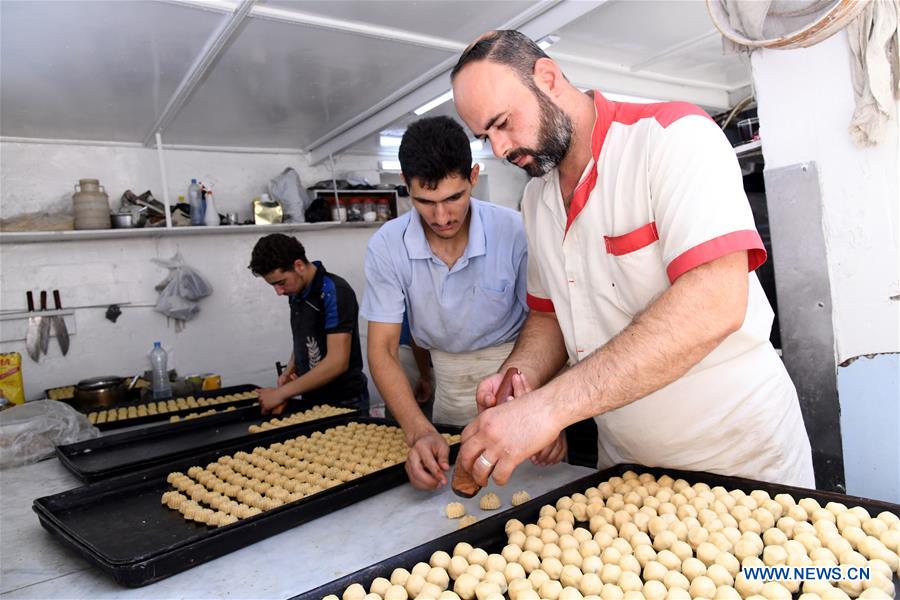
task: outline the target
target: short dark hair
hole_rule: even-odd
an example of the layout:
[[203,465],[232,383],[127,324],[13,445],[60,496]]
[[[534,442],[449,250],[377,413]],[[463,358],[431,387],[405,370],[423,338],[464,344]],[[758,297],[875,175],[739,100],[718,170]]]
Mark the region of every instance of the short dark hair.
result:
[[451,117],[438,116],[420,119],[409,126],[403,136],[398,154],[401,170],[408,183],[417,178],[425,188],[435,189],[440,181],[449,176],[457,174],[468,180],[472,170],[472,157],[469,137],[459,123]]
[[451,72],[451,81],[467,65],[475,61],[486,60],[508,66],[530,87],[534,87],[533,77],[535,64],[540,58],[549,58],[547,54],[530,38],[516,30],[497,30],[485,34],[469,46],[462,54]]
[[256,276],[264,276],[278,269],[287,270],[292,270],[296,259],[308,263],[304,246],[294,237],[278,233],[274,233],[263,237],[257,242],[253,249],[249,268]]

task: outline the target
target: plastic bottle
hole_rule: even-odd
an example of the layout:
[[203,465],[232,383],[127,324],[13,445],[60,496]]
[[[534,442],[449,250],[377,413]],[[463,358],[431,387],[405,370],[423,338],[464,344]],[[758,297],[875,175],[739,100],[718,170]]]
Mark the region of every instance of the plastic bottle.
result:
[[153,349],[150,354],[150,359],[152,370],[152,394],[154,399],[165,398],[172,396],[171,386],[169,381],[167,363],[167,353],[161,346],[161,342],[155,341]]
[[203,205],[200,187],[196,179],[192,179],[187,194],[188,202],[190,206],[191,225],[203,225],[204,221],[204,214]]
[[209,227],[220,226],[220,217],[215,204],[212,190],[207,190],[205,198],[206,202],[204,224]]

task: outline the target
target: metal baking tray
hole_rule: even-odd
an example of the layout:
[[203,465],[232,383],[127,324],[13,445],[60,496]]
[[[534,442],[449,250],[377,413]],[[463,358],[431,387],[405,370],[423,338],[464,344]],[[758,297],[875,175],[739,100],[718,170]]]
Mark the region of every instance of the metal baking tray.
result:
[[[161,493],[171,488],[165,479],[171,471],[186,471],[190,466],[207,464],[226,454],[244,451],[351,422],[395,425],[384,419],[339,416],[326,420],[273,430],[238,443],[138,472],[87,485],[70,491],[36,499],[32,505],[43,527],[62,542],[124,586],[139,587],[167,577],[256,542],[402,484],[408,480],[403,463],[395,465],[230,525],[214,528],[185,520],[180,514],[160,504]],[[442,433],[459,434],[460,427],[437,426]],[[451,461],[456,457],[458,443],[451,446]]]
[[[389,578],[393,570],[400,567],[410,569],[418,562],[427,562],[435,551],[442,550],[451,553],[458,542],[467,542],[490,553],[499,553],[507,543],[505,524],[510,519],[516,518],[525,523],[533,523],[537,521],[541,507],[546,504],[554,504],[558,498],[578,492],[582,493],[589,487],[596,486],[614,476],[620,475],[629,469],[638,473],[649,472],[658,477],[666,473],[674,478],[682,478],[692,484],[702,482],[712,486],[720,485],[730,489],[740,489],[748,493],[755,489],[763,490],[774,496],[779,493],[788,493],[797,498],[810,497],[822,502],[840,502],[850,506],[861,506],[872,514],[887,511],[900,515],[900,505],[886,502],[828,492],[705,473],[662,468],[651,468],[633,464],[620,464],[608,469],[586,476],[523,504],[477,522],[470,526],[441,537],[394,556],[314,589],[295,596],[289,600],[320,600],[331,593],[341,598],[345,589],[353,583],[359,583],[368,590],[373,580],[378,577]],[[900,583],[895,573],[894,580],[896,596],[900,597]]]
[[[237,408],[257,404],[257,399],[252,398],[233,402],[204,407],[200,406],[193,408],[119,420],[93,425],[102,431],[162,421],[168,421],[171,416],[184,417],[192,413],[203,412],[212,408],[221,411],[233,406]],[[259,387],[251,384],[243,384],[212,390],[201,391],[190,394],[196,398],[206,398],[255,390]],[[122,403],[106,407],[96,407],[89,410],[79,411],[86,415],[91,412],[96,412],[104,410],[143,406],[147,405],[152,401],[147,401]]]
[[[252,436],[267,434],[274,430],[252,434],[248,432],[248,427],[272,419],[276,415],[262,415],[258,406],[252,405],[206,417],[161,424],[56,447],[56,453],[62,465],[82,481],[91,482],[131,472],[198,454],[225,445],[232,445]],[[329,403],[325,401],[315,402],[293,399],[279,418],[307,410],[315,406]],[[351,417],[360,415],[357,409],[338,417]],[[310,421],[289,427],[309,424],[315,421]]]

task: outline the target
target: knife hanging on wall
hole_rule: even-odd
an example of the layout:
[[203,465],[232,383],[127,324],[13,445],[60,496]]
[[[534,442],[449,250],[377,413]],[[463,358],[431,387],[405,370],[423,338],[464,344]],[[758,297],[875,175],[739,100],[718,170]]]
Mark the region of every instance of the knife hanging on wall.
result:
[[[67,355],[70,343],[69,334],[63,315],[55,315],[53,318],[53,329],[58,341],[63,356]],[[55,308],[57,311],[62,309],[59,290],[54,290],[53,292]]]

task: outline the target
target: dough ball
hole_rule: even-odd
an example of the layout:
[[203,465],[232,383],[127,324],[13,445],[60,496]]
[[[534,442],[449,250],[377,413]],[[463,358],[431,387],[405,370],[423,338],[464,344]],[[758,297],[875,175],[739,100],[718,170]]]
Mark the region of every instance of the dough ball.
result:
[[560,593],[558,600],[582,600],[583,598],[582,594],[576,587],[570,586],[566,586]]
[[696,578],[705,575],[707,569],[705,564],[701,561],[695,558],[688,558],[682,562],[681,571],[688,580],[692,582]]
[[390,587],[386,592],[384,596],[384,600],[408,600],[408,594],[405,588],[401,585],[395,584]]
[[582,562],[581,569],[583,573],[599,573],[600,569],[602,568],[603,564],[599,556],[595,555],[584,557]]
[[525,541],[528,536],[521,530],[517,531],[514,531],[510,534],[508,540],[509,544],[515,545],[519,547],[520,549],[523,548]]
[[713,564],[708,566],[706,574],[706,577],[713,581],[717,588],[723,586],[731,587],[734,583],[733,577],[726,567],[718,564]]
[[520,593],[524,591],[533,591],[531,582],[524,578],[517,578],[509,580],[507,594],[511,600],[518,600]]
[[473,515],[466,515],[459,519],[458,524],[458,528],[461,529],[469,526],[475,523],[478,519]]
[[540,568],[548,574],[552,579],[558,579],[561,575],[563,568],[561,561],[557,558],[553,557],[549,557],[542,560]]
[[511,544],[506,545],[501,552],[501,556],[507,561],[507,563],[517,562],[523,550],[517,545]]
[[451,556],[447,552],[438,550],[434,552],[429,559],[429,563],[431,567],[436,568],[441,568],[446,569],[450,566]]
[[478,600],[487,600],[492,595],[502,595],[501,588],[496,582],[490,581],[480,581],[475,588],[475,594]]
[[541,560],[537,554],[531,551],[525,550],[519,557],[518,562],[522,565],[526,572],[530,574],[535,570],[539,568]]
[[622,570],[632,572],[640,576],[642,569],[639,562],[637,560],[633,555],[623,555],[619,562],[619,565]]
[[366,595],[365,588],[361,584],[357,583],[353,583],[345,589],[342,595],[342,600],[362,600]]
[[431,583],[426,583],[420,592],[417,596],[417,598],[422,599],[429,599],[436,600],[443,592],[443,588],[435,584]]
[[622,574],[622,569],[617,564],[606,562],[604,561],[603,567],[601,569],[600,574],[601,581],[605,584],[617,584]]
[[624,571],[620,577],[617,584],[624,592],[635,591],[640,593],[643,589],[643,583],[638,575],[629,571]]
[[603,587],[600,594],[601,600],[621,600],[624,598],[624,594],[623,590],[616,585],[607,583]]
[[533,589],[538,590],[543,583],[551,579],[551,578],[546,572],[541,569],[535,569],[529,574],[528,579]]
[[551,558],[559,558],[562,553],[561,549],[557,544],[553,543],[544,544],[539,553],[542,559]]
[[370,593],[379,595],[383,598],[387,591],[391,587],[391,583],[388,579],[381,577],[376,577],[372,582],[370,586]]
[[645,582],[653,580],[662,581],[669,570],[664,565],[654,560],[652,560],[647,562],[643,569],[643,578]]
[[690,593],[686,590],[679,588],[670,588],[667,593],[666,600],[691,600]]
[[489,492],[480,498],[479,505],[482,510],[495,510],[500,508],[501,504],[499,496],[493,492]]
[[465,557],[461,556],[453,556],[449,566],[447,569],[448,573],[452,579],[456,579],[463,573],[465,573],[469,565]]
[[603,586],[603,583],[599,576],[595,573],[584,573],[578,584],[579,591],[585,596],[600,595]]
[[417,574],[423,577],[427,576],[431,569],[430,563],[420,562],[413,566],[413,567],[410,571],[411,574]]
[[406,582],[410,575],[409,571],[403,568],[396,568],[392,573],[390,579],[390,583],[393,585],[397,585],[404,586]]
[[445,513],[448,518],[452,519],[456,519],[462,517],[467,513],[463,504],[459,502],[451,502],[446,505],[445,509]]
[[679,588],[687,591],[690,587],[690,582],[683,574],[678,571],[668,571],[665,575],[662,581],[666,587],[670,590],[674,588]]
[[513,506],[517,506],[523,504],[531,499],[530,495],[525,491],[524,490],[513,493],[511,502]]
[[656,580],[644,582],[644,584],[642,592],[645,599],[648,600],[664,600],[667,594],[667,589],[663,583]]
[[552,579],[545,581],[540,587],[539,592],[541,599],[554,600],[558,600],[559,597],[562,591],[562,584],[558,581]]
[[409,577],[408,577],[404,586],[410,597],[414,598],[419,595],[426,582],[423,575],[416,573],[411,573]]
[[703,542],[696,548],[696,557],[708,567],[710,565],[714,563],[721,551],[718,547],[711,543],[707,542]]
[[[439,586],[442,590],[446,590],[449,585],[450,577],[448,571],[443,567],[432,567],[428,572],[425,577],[426,582]],[[449,567],[449,559],[447,564]]]
[[789,590],[778,582],[768,582],[763,585],[760,595],[769,600],[791,600],[792,596]]
[[473,575],[466,573],[462,573],[456,580],[454,584],[453,591],[463,600],[472,600],[475,596],[475,591],[480,580]]
[[570,564],[564,564],[559,577],[560,583],[565,587],[577,587],[583,575],[579,568]]
[[476,547],[468,554],[467,559],[470,565],[475,564],[479,565],[484,566],[487,561],[488,557],[488,553],[481,548]]
[[717,600],[742,600],[740,595],[733,587],[722,585],[724,586],[719,586],[716,590],[714,598]]
[[516,579],[522,579],[526,578],[527,574],[523,566],[517,562],[510,562],[504,567],[503,573],[508,583]]
[[480,582],[486,574],[486,571],[483,566],[475,564],[470,564],[465,573],[475,576]]
[[447,590],[447,591],[442,592],[438,598],[438,600],[461,600],[455,592]]
[[668,550],[665,550],[657,554],[656,560],[665,566],[670,571],[674,570],[680,572],[681,570],[682,560],[677,557],[674,553]]

